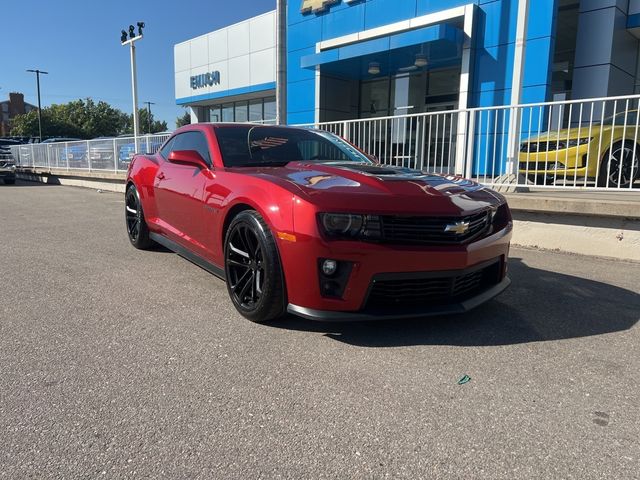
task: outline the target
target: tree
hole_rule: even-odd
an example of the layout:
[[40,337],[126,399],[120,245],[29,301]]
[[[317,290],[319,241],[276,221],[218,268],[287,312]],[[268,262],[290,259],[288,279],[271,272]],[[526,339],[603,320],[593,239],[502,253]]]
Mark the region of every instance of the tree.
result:
[[189,125],[191,122],[191,118],[190,113],[189,111],[185,111],[183,115],[176,118],[176,128],[179,128],[185,125]]
[[[140,134],[155,133],[169,130],[166,121],[158,121],[154,119],[153,113],[151,113],[151,129],[149,132],[149,113],[147,109],[138,109],[138,128]],[[133,115],[128,115],[125,133],[133,134]]]
[[[67,119],[59,116],[48,108],[42,109],[42,124],[43,136],[48,137],[54,136],[75,137],[84,137],[83,131],[79,126],[72,123]],[[38,115],[37,110],[33,110],[25,114],[18,115],[11,120],[11,134],[18,136],[26,136],[35,137],[39,136]]]
[[[116,136],[120,134],[133,133],[133,123],[131,114],[127,114],[103,101],[94,102],[91,98],[80,99],[63,104],[54,104],[42,109],[42,128],[44,137],[60,136],[65,137],[76,137],[89,139],[101,136]],[[16,116],[12,122],[12,134],[20,136],[38,136],[37,110],[25,114]],[[140,133],[147,133],[149,124],[148,111],[139,109]],[[151,121],[151,133],[167,130],[167,122],[154,120],[152,114]]]

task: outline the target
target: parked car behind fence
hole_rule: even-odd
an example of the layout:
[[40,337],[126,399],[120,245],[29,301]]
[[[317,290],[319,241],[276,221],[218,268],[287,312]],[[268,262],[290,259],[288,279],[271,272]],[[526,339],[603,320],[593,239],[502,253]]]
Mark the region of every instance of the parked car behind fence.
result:
[[[114,171],[126,170],[131,158],[136,151],[136,143],[133,136],[125,137],[106,137],[89,140],[66,139],[57,143],[54,139],[37,144],[11,145],[11,152],[18,165],[30,167],[76,169]],[[168,132],[163,134],[138,136],[137,141],[139,153],[155,153],[169,136]]]

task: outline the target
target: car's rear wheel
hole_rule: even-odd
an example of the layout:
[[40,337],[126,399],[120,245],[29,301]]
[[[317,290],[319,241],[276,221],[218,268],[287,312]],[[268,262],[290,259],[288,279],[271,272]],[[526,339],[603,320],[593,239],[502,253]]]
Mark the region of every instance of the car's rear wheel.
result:
[[228,292],[237,311],[251,321],[261,323],[276,319],[285,313],[285,292],[283,276],[277,247],[271,231],[260,215],[256,211],[247,210],[238,214],[232,221],[227,231],[224,250],[225,258],[225,270]]
[[147,249],[151,247],[153,242],[149,237],[149,231],[145,221],[144,214],[137,189],[134,185],[130,185],[127,189],[125,196],[125,217],[128,236],[130,241],[133,246],[139,249]]
[[597,181],[598,187],[616,187],[627,188],[640,177],[640,146],[631,141],[615,143],[612,148],[606,152],[601,162]]

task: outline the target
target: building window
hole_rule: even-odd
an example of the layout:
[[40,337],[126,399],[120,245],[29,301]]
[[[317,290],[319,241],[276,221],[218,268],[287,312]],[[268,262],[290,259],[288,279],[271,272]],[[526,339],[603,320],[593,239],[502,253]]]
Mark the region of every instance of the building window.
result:
[[552,77],[552,94],[564,94],[569,99],[571,95],[573,72],[577,38],[579,11],[579,2],[576,0],[560,0],[558,7],[558,12],[556,24],[555,51],[554,51]]
[[219,106],[214,106],[209,109],[209,117],[208,121],[213,122],[221,122],[222,116],[221,107]]
[[274,123],[276,116],[276,108],[275,97],[268,97],[266,98],[260,98],[244,101],[231,102],[220,105],[213,105],[202,107],[204,111],[204,117],[201,121],[214,122],[235,122],[240,123],[244,122],[261,123]]
[[248,101],[242,102],[235,102],[235,122],[248,122]]
[[233,102],[228,104],[223,104],[222,107],[222,122],[234,122],[234,106]]
[[276,120],[276,97],[269,97],[264,99],[264,113],[263,120],[268,123],[268,122],[272,122]]
[[263,99],[254,99],[249,102],[249,122],[261,122],[263,119]]
[[427,79],[427,89],[426,104],[456,103],[459,97],[460,77],[460,66],[455,68],[429,71]]

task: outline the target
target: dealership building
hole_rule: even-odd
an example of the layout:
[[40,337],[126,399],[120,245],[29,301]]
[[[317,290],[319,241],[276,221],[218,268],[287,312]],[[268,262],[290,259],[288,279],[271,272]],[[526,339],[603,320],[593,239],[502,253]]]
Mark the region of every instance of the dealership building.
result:
[[[528,13],[517,0],[289,0],[287,10],[287,121],[292,124],[390,116],[510,104],[513,89],[518,89],[521,103],[626,95],[638,92],[639,74],[640,0],[529,0]],[[174,45],[176,103],[190,108],[193,121],[275,121],[276,111],[276,12],[273,11]],[[517,41],[518,14],[525,12],[526,25],[523,57]]]

